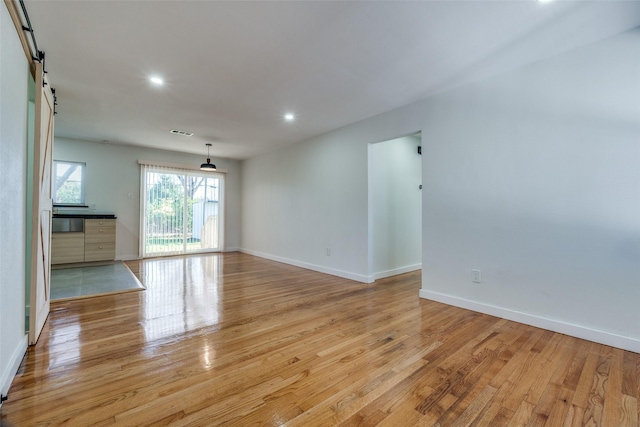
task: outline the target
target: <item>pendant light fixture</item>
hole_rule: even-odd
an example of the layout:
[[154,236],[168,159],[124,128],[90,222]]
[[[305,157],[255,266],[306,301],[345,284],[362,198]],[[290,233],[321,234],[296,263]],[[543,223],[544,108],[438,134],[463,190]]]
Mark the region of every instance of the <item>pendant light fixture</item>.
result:
[[216,171],[216,166],[210,162],[210,159],[209,150],[212,144],[208,143],[206,144],[207,148],[207,159],[206,163],[202,163],[200,166],[200,170],[207,171]]

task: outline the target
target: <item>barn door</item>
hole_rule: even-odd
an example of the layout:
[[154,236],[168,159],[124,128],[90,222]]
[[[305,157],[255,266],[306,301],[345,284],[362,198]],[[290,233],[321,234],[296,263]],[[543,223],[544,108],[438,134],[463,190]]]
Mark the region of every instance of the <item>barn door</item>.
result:
[[52,189],[51,176],[52,168],[54,101],[50,86],[46,80],[41,63],[36,63],[35,79],[36,83],[35,118],[33,189],[33,197],[31,267],[29,334],[29,344],[34,345],[37,341],[48,316],[50,307],[50,251],[52,208]]

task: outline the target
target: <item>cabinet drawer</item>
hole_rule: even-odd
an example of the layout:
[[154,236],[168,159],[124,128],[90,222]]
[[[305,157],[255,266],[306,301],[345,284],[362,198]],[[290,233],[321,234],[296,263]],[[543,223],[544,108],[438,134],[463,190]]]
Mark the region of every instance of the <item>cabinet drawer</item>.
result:
[[53,233],[51,239],[51,264],[59,264],[83,262],[84,260],[84,234],[80,232],[70,232],[68,233]]
[[85,244],[100,243],[115,243],[115,227],[101,227],[94,229],[85,231]]
[[85,234],[87,231],[91,232],[95,230],[111,228],[115,229],[115,219],[85,219]]
[[84,261],[88,262],[92,261],[111,260],[115,259],[115,242],[103,243],[85,243],[84,254]]

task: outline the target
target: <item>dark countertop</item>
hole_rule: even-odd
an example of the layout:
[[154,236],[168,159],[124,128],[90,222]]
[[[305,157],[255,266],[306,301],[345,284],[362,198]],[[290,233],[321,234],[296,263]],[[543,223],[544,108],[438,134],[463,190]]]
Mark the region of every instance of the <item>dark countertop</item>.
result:
[[53,214],[53,218],[74,218],[95,219],[116,219],[115,214],[103,213],[56,213],[58,214]]

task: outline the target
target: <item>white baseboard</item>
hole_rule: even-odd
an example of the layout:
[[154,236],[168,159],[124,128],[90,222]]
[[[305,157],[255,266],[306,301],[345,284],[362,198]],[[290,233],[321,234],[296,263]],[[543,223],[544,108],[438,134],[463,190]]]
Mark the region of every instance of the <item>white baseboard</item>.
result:
[[243,248],[239,248],[238,251],[244,253],[255,256],[307,269],[323,273],[356,281],[364,283],[373,283],[373,276],[366,276],[320,266],[313,264],[277,256],[263,253]]
[[383,271],[373,274],[374,280],[382,279],[388,277],[406,273],[413,271],[420,270],[422,267],[422,263],[407,266],[395,269]]
[[550,319],[487,304],[422,289],[419,292],[419,297],[474,311],[495,316],[567,335],[634,352],[640,353],[640,340],[627,337],[608,332],[593,329],[578,325],[563,322],[558,320]]
[[237,252],[242,251],[239,248],[235,247],[228,247],[230,248],[226,248],[222,251],[225,252]]
[[0,373],[0,393],[2,396],[6,396],[17,371],[23,358],[26,353],[28,341],[28,335],[25,334],[24,338],[19,342],[11,356],[4,371]]

